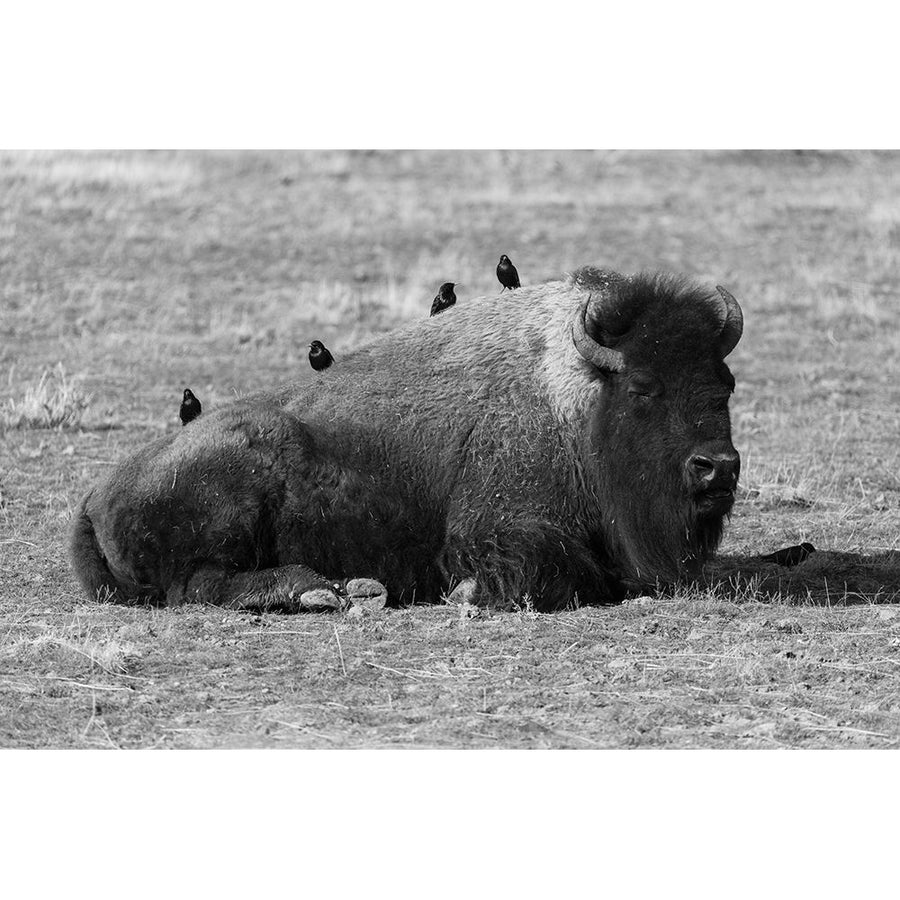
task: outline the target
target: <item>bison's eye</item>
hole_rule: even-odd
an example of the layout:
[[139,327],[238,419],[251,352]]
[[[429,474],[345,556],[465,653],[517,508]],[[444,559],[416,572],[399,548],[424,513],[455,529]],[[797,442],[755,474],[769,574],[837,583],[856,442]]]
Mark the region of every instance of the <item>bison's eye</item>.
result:
[[630,396],[639,400],[647,400],[659,397],[663,392],[662,384],[654,377],[644,374],[636,374],[629,379],[627,389]]

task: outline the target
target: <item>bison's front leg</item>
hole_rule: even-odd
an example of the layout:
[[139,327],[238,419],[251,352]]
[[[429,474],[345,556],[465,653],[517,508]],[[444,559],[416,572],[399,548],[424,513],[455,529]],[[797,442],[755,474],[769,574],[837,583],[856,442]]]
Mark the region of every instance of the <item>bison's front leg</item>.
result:
[[615,578],[604,570],[586,543],[573,539],[557,526],[541,521],[526,521],[518,525],[488,533],[451,533],[438,564],[449,587],[454,588],[448,599],[452,602],[467,602],[480,606],[511,609],[530,601],[538,610],[549,611],[569,606],[616,602],[621,601],[621,590]]

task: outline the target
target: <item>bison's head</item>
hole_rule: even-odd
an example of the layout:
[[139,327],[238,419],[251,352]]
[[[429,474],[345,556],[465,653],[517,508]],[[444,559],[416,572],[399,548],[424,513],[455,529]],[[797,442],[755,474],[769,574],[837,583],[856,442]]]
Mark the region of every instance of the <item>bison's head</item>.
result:
[[591,376],[603,382],[589,429],[590,447],[599,464],[595,470],[603,523],[603,536],[630,576],[642,582],[670,581],[695,570],[719,545],[725,519],[732,509],[741,461],[732,443],[728,403],[736,382],[724,360],[740,340],[743,324],[740,305],[723,287],[709,292],[672,276],[635,276],[627,278],[585,269],[573,279],[587,294],[573,325],[574,346],[591,368]]

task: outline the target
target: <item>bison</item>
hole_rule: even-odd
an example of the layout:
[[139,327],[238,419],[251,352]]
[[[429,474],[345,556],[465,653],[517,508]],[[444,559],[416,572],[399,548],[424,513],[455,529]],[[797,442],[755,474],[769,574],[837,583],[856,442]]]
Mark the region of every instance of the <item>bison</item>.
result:
[[342,592],[351,576],[368,576],[386,584],[391,605],[433,600],[460,583],[470,585],[475,603],[507,606],[530,600],[538,610],[619,601],[626,592],[691,576],[716,549],[733,504],[741,460],[731,441],[728,404],[735,382],[724,360],[741,338],[743,322],[740,305],[724,288],[710,290],[670,274],[618,275],[588,266],[561,280],[473,300],[374,340],[318,375],[233,402],[150,444],[123,461],[82,499],[74,518],[71,553],[75,571],[87,594],[122,601],[207,602],[243,608],[299,610],[305,593],[317,589]]

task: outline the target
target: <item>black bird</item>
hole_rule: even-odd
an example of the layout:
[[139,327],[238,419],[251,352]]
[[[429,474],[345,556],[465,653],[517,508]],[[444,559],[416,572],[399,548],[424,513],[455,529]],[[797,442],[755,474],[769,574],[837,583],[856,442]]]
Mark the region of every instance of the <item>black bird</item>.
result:
[[334,360],[332,355],[322,342],[315,340],[311,342],[308,356],[310,364],[315,371],[321,371],[328,368],[332,364]]
[[807,557],[816,552],[816,548],[810,542],[805,542],[798,545],[791,546],[761,557],[762,560],[773,562],[781,566],[789,567],[797,565],[804,561]]
[[435,297],[432,305],[430,315],[433,316],[449,308],[455,304],[457,299],[454,291],[455,283],[448,282],[441,285],[438,293]]
[[517,270],[508,257],[504,254],[500,258],[496,271],[497,276],[504,289],[515,289],[521,286]]
[[179,413],[183,427],[199,416],[203,410],[200,402],[190,389],[185,389]]

